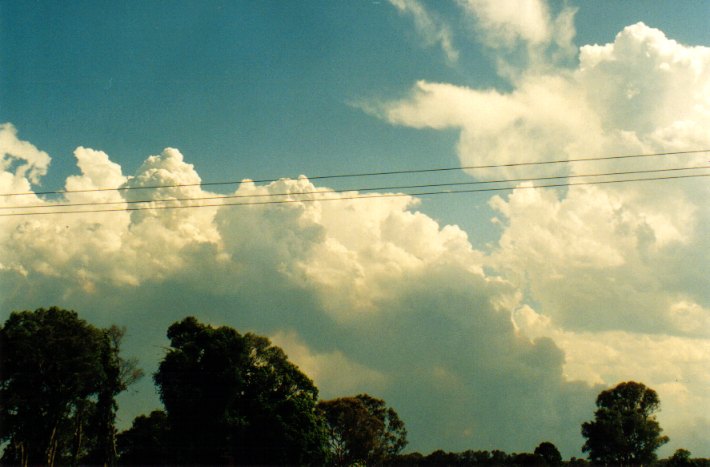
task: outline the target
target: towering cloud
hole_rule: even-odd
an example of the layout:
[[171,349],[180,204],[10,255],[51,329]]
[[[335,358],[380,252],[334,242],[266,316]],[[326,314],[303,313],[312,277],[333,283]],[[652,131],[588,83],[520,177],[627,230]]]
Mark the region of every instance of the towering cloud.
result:
[[[177,150],[167,149],[161,155],[149,157],[134,176],[125,177],[103,152],[80,148],[75,153],[81,173],[66,180],[69,191],[123,186],[136,189],[68,193],[65,200],[39,201],[45,211],[147,206],[141,211],[8,217],[0,255],[3,310],[55,304],[76,308],[96,320],[128,325],[130,350],[140,354],[149,370],[161,355],[155,349],[168,322],[187,314],[273,335],[317,380],[327,398],[366,390],[385,397],[408,422],[414,448],[425,450],[437,448],[462,449],[475,445],[489,448],[524,449],[537,443],[541,427],[572,451],[578,443],[576,431],[594,396],[588,386],[566,382],[562,376],[563,353],[549,338],[533,342],[518,334],[511,321],[511,311],[518,305],[517,291],[506,279],[483,272],[485,256],[473,248],[464,232],[455,226],[443,226],[413,209],[417,200],[405,197],[358,200],[322,201],[318,198],[346,197],[313,185],[305,177],[258,186],[246,180],[233,195],[250,205],[206,208],[160,209],[164,205],[185,206],[188,198],[216,197],[200,189],[198,175]],[[296,201],[271,207],[252,203],[266,198]],[[115,203],[82,207],[58,205],[76,203]],[[432,426],[441,437],[429,437]],[[304,202],[302,192],[312,192]],[[137,189],[169,185],[159,189]]]
[[[176,148],[150,157],[130,176],[101,151],[79,147],[75,152],[80,174],[67,178],[64,197],[0,196],[2,213],[53,212],[45,215],[5,216],[0,223],[0,292],[2,311],[52,305],[74,308],[101,325],[112,322],[128,326],[127,351],[139,356],[148,373],[162,356],[163,334],[169,323],[186,315],[272,336],[316,381],[325,398],[368,391],[387,400],[407,423],[413,450],[481,448],[528,452],[543,440],[553,440],[566,456],[579,455],[581,422],[590,418],[599,387],[635,378],[658,390],[664,405],[660,420],[675,447],[686,447],[698,455],[709,455],[707,435],[710,297],[704,270],[710,262],[708,188],[705,179],[580,187],[559,191],[520,189],[490,199],[502,235],[490,252],[482,252],[457,225],[443,225],[417,210],[417,199],[407,196],[353,200],[302,177],[258,185],[245,179],[228,199],[205,190],[197,172]],[[602,155],[679,151],[710,147],[709,49],[683,46],[641,23],[624,29],[610,45],[582,47],[576,68],[556,68],[553,60],[515,75],[510,93],[421,81],[406,99],[371,105],[377,115],[394,124],[433,129],[456,128],[460,133],[457,149],[462,164],[497,164]],[[525,3],[539,20],[524,26],[489,1],[461,3],[479,16],[483,28],[536,47],[571,39],[568,11],[553,19],[543,2]],[[50,158],[6,124],[0,127],[0,188],[4,194],[29,191],[47,170]],[[657,169],[704,162],[704,157],[640,158],[624,163],[569,164],[544,174],[575,175],[611,169]],[[158,404],[148,378],[135,394],[122,399],[123,423]],[[510,167],[497,173],[470,172],[475,177],[523,176],[544,171]],[[418,18],[417,2],[392,2]],[[199,199],[211,207],[191,207]],[[81,210],[110,212],[60,213]]]
[[[494,196],[490,203],[503,230],[497,247],[489,258],[489,265],[526,293],[525,300],[536,303],[536,310],[526,306],[516,312],[515,324],[530,337],[550,336],[566,352],[565,374],[571,378],[614,385],[620,379],[636,378],[658,387],[666,408],[660,419],[669,423],[668,433],[692,431],[682,421],[692,417],[694,426],[705,426],[710,403],[704,389],[708,371],[696,371],[699,362],[707,366],[710,360],[706,345],[710,336],[710,298],[702,270],[710,262],[708,238],[710,211],[705,201],[710,194],[706,178],[574,187],[564,191],[530,190],[524,185],[508,196]],[[710,48],[681,45],[660,32],[641,23],[626,27],[611,44],[581,47],[577,68],[529,68],[515,78],[512,92],[472,89],[444,83],[418,82],[407,99],[382,103],[375,113],[391,123],[419,128],[459,128],[458,154],[463,165],[497,164],[631,154],[710,149]],[[495,172],[471,171],[472,176],[483,179],[508,176],[565,175],[707,166],[707,154],[682,155],[566,164],[548,168],[511,167]],[[506,23],[503,13],[471,1],[477,12],[502,31],[517,31],[514,36],[535,42],[537,36]],[[702,450],[703,443],[688,437],[673,442]],[[687,415],[690,405],[704,410]]]

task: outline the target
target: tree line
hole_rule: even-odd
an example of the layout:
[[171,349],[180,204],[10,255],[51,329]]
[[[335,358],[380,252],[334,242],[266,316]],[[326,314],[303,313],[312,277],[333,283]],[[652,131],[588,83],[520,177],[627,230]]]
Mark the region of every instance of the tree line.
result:
[[531,453],[508,454],[500,450],[453,453],[438,450],[426,456],[419,453],[401,454],[407,443],[407,430],[398,413],[383,400],[366,394],[321,400],[314,382],[289,360],[283,351],[264,337],[250,333],[242,334],[232,327],[207,325],[190,316],[173,324],[166,330],[170,344],[153,377],[164,408],[136,417],[129,428],[119,433],[115,426],[118,395],[143,376],[135,360],[121,356],[121,342],[126,330],[115,326],[104,329],[92,326],[73,311],[55,308],[13,312],[0,328],[0,460],[4,465],[181,465],[192,464],[439,465],[553,465],[590,463],[620,465],[656,464],[710,466],[707,459],[692,459],[689,451],[680,449],[669,459],[657,462],[655,450],[668,441],[655,418],[660,402],[656,392],[640,383],[626,381],[599,394],[594,419],[581,425],[588,460],[572,458],[565,463],[555,445],[545,440]]

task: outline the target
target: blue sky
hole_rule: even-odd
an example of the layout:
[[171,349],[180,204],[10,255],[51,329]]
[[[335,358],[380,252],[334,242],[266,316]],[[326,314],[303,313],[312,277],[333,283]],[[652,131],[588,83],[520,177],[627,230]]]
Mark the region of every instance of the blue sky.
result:
[[[292,208],[189,210],[163,212],[4,218],[0,233],[0,317],[14,309],[56,305],[74,308],[99,323],[119,322],[130,328],[126,346],[151,372],[160,356],[155,346],[170,321],[191,313],[207,321],[268,334],[313,376],[326,398],[365,390],[391,401],[408,424],[413,448],[534,450],[540,425],[566,455],[579,455],[579,423],[589,416],[598,389],[634,377],[657,389],[670,408],[664,419],[672,448],[685,447],[707,457],[709,427],[710,297],[704,278],[708,254],[707,182],[696,180],[642,188],[641,184],[552,191],[519,189],[513,193],[454,195],[408,200],[316,203]],[[710,4],[704,1],[528,2],[350,1],[0,2],[0,100],[2,192],[114,186],[206,182],[319,175],[709,149]],[[312,183],[322,189],[482,179],[489,174],[455,173]],[[122,402],[122,424],[158,404],[148,378]],[[527,411],[531,420],[555,400],[572,407],[539,423],[514,424],[513,414]],[[292,180],[259,187],[241,186],[242,192],[277,193],[312,186]],[[115,193],[66,196],[69,201],[126,201]],[[164,192],[161,196],[199,196],[210,191],[195,187]],[[24,163],[39,170],[35,180],[17,168]],[[647,163],[628,166],[636,170],[671,166]],[[530,171],[510,170],[498,176],[530,176]],[[426,435],[428,425],[442,430],[439,438]],[[368,339],[390,343],[363,348]],[[236,185],[213,189],[230,194]]]

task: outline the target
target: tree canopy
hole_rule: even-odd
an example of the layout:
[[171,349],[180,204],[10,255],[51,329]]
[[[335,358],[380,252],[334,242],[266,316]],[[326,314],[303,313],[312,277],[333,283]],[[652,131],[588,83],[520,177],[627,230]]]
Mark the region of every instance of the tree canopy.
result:
[[557,448],[553,443],[549,442],[543,442],[538,445],[533,453],[543,459],[546,465],[560,465],[562,462],[562,458],[561,454]]
[[648,464],[656,459],[655,450],[668,441],[668,437],[661,435],[662,430],[654,415],[659,410],[660,401],[656,392],[643,384],[631,381],[622,383],[613,388],[601,392],[596,401],[595,420],[582,424],[582,435],[587,439],[582,448],[593,462],[627,465]]
[[318,407],[324,415],[329,429],[329,446],[334,463],[341,465],[349,465],[361,462],[369,464],[378,464],[398,454],[407,444],[405,427],[395,410],[387,406],[383,400],[374,398],[366,394],[362,394],[352,397],[346,397],[319,402]]
[[122,330],[118,328],[99,329],[78,318],[75,312],[54,307],[32,311],[12,312],[0,331],[0,430],[0,441],[8,443],[3,453],[2,461],[24,465],[87,462],[111,464],[115,462],[115,396],[141,375],[134,362],[122,359],[119,354]]
[[219,464],[232,463],[265,464],[319,463],[325,460],[325,427],[315,408],[318,397],[317,389],[311,380],[289,361],[281,349],[272,345],[267,338],[248,333],[244,335],[229,327],[212,327],[200,323],[192,316],[170,326],[167,333],[171,346],[154,377],[167,413],[168,435],[174,462]]
[[[167,334],[171,344],[153,377],[165,409],[136,417],[131,427],[118,435],[115,428],[116,396],[142,375],[135,361],[122,358],[120,349],[125,330],[114,326],[100,329],[79,318],[74,311],[55,308],[13,312],[0,328],[0,463],[21,465],[90,464],[160,465],[211,464],[426,465],[588,465],[586,460],[573,458],[563,463],[559,450],[550,442],[541,442],[533,452],[467,451],[456,453],[437,450],[426,456],[415,452],[400,454],[407,443],[407,432],[396,411],[380,399],[364,394],[318,402],[318,391],[313,382],[265,337],[249,333],[241,334],[233,328],[205,325],[190,316],[169,326]],[[593,464],[640,465],[656,462],[656,450],[668,441],[655,417],[661,405],[656,391],[631,380],[599,393],[593,420],[582,424],[583,448]],[[673,466],[710,466],[710,459],[691,458],[689,450],[677,449],[673,455],[657,464]]]
[[169,448],[169,427],[166,413],[160,409],[151,412],[148,416],[140,415],[134,419],[131,427],[118,435],[117,443],[120,456],[120,463],[124,465],[165,465],[170,457]]

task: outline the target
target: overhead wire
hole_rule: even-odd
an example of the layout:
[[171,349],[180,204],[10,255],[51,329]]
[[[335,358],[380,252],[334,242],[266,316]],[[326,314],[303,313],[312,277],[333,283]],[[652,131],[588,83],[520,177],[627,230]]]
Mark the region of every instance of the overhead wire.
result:
[[[87,214],[152,210],[191,209],[230,206],[243,206],[266,205],[336,201],[401,197],[422,196],[429,196],[449,194],[474,193],[525,189],[556,188],[562,187],[598,185],[607,184],[684,179],[688,178],[709,177],[710,173],[701,174],[682,175],[614,180],[607,180],[587,182],[567,183],[480,188],[476,189],[428,191],[411,193],[381,193],[349,196],[275,200],[259,201],[218,203],[190,205],[175,205],[123,207],[119,208],[88,210],[59,210],[36,212],[4,213],[0,217],[53,215],[62,214]],[[312,195],[328,195],[333,191],[307,192]]]
[[[696,150],[648,153],[624,155],[588,157],[550,160],[546,161],[528,161],[500,164],[476,165],[415,169],[409,169],[386,171],[334,174],[320,175],[307,177],[310,180],[318,180],[396,175],[415,174],[471,170],[521,167],[526,166],[534,166],[582,162],[629,159],[636,158],[685,155],[710,152],[710,149],[700,149]],[[75,190],[55,190],[31,192],[0,193],[0,196],[12,197],[16,196],[43,195],[57,195],[71,193],[84,193],[114,191],[147,190],[167,188],[220,186],[240,184],[247,180],[253,183],[269,183],[278,181],[288,177],[252,180],[248,179],[214,182],[206,182],[179,184],[169,184],[142,186],[131,186],[109,187]]]
[[220,199],[253,198],[259,198],[287,196],[301,196],[317,194],[338,194],[352,192],[362,192],[396,190],[404,190],[460,186],[480,185],[502,183],[546,181],[558,179],[595,177],[644,174],[651,173],[661,173],[702,169],[710,169],[710,166],[692,166],[661,169],[622,171],[598,173],[574,174],[540,177],[509,178],[505,179],[421,184],[417,185],[402,185],[371,187],[362,187],[331,190],[272,193],[254,194],[239,194],[198,197],[170,198],[111,201],[98,201],[78,203],[65,203],[45,204],[0,206],[0,210],[23,209],[53,209],[71,207],[75,207],[142,204],[153,203],[167,203],[205,201],[212,201]]

